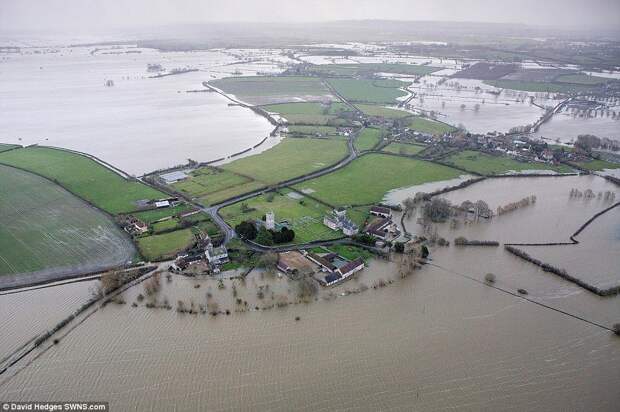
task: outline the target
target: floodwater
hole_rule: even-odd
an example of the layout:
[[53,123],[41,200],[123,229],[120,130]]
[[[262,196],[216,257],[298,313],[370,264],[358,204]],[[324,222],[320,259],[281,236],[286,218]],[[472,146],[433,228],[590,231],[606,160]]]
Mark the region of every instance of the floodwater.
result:
[[[186,307],[217,303],[218,311],[231,310],[231,315],[179,314],[173,309],[148,309],[137,296],[145,290],[140,284],[124,292],[125,305],[108,304],[21,370],[0,376],[0,398],[14,400],[75,398],[109,400],[114,410],[175,410],[418,410],[515,411],[616,410],[620,397],[620,340],[605,329],[620,319],[620,296],[601,298],[505,252],[502,248],[447,247],[431,249],[432,263],[401,280],[395,263],[375,260],[354,279],[332,289],[321,289],[315,302],[299,303],[294,281],[254,271],[244,282],[180,277],[162,278],[162,288],[155,298],[160,303],[167,300],[174,308],[181,299]],[[566,203],[570,188],[608,189],[602,178],[584,177],[528,178],[529,191],[521,178],[491,179],[452,193],[455,201],[484,194],[489,205],[505,204],[533,191],[539,196],[536,207],[548,220],[557,208],[577,209],[566,216],[578,227],[582,218],[600,207],[594,204]],[[551,221],[536,229],[552,238],[561,238],[573,228],[565,230]],[[525,209],[511,212],[522,217],[511,229],[515,234],[531,229]],[[485,285],[482,280],[488,271],[497,274],[496,288]],[[528,290],[527,300],[517,294],[519,287]],[[372,288],[382,280],[387,287]],[[536,303],[563,310],[567,315]]]
[[[22,54],[0,54],[0,141],[9,143],[36,144],[64,147],[93,154],[132,174],[139,174],[187,162],[188,157],[198,161],[214,160],[254,146],[270,133],[273,127],[266,119],[245,108],[228,106],[229,100],[216,93],[187,93],[188,90],[205,90],[201,82],[231,75],[236,71],[245,74],[277,70],[277,60],[233,65],[239,61],[237,56],[217,51],[161,53],[155,50],[130,47],[74,47],[53,49],[28,49]],[[155,78],[146,70],[149,63],[159,63],[168,71],[178,68],[194,68],[200,71]],[[112,87],[105,87],[106,80],[114,81]]]
[[0,359],[2,360],[17,350],[37,336],[50,329],[73,312],[80,306],[88,301],[99,282],[94,280],[69,283],[61,282],[40,287],[0,292],[0,307],[2,315],[0,319]]
[[538,130],[532,136],[544,138],[565,143],[570,143],[575,141],[579,135],[585,134],[589,134],[616,140],[620,140],[620,119],[614,119],[610,116],[601,116],[594,118],[575,117],[569,112],[564,111],[555,115],[549,120],[540,126]]
[[[437,268],[428,267],[381,290],[370,289],[362,294],[267,311],[233,314],[229,316],[183,315],[172,311],[108,304],[16,376],[0,380],[0,395],[5,399],[45,399],[76,398],[110,400],[112,408],[123,410],[283,410],[447,410],[567,410],[613,410],[618,400],[620,344],[609,332]],[[382,262],[374,269],[389,274],[395,268]],[[182,283],[172,282],[172,286],[186,291]]]

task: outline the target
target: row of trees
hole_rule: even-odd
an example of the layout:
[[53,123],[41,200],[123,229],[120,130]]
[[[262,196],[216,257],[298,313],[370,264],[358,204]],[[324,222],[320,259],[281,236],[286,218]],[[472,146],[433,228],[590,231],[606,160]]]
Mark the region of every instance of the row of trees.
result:
[[294,230],[283,227],[280,231],[270,230],[262,226],[258,230],[252,221],[245,221],[235,226],[235,231],[242,239],[251,240],[262,245],[269,246],[276,244],[288,243],[294,240],[295,236]]
[[501,215],[532,204],[536,203],[536,195],[530,195],[516,202],[513,202],[506,205],[497,207],[497,215]]

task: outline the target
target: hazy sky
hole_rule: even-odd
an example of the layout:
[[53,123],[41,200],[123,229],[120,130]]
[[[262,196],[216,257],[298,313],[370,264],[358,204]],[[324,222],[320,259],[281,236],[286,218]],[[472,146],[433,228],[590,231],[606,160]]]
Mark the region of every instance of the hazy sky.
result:
[[472,21],[526,23],[538,25],[585,26],[603,25],[620,27],[620,0],[390,0],[266,0],[262,1],[246,0],[0,0],[0,29],[11,30],[51,29],[56,30],[97,30],[117,27],[150,26],[166,24],[226,21],[300,22],[351,19],[378,19]]

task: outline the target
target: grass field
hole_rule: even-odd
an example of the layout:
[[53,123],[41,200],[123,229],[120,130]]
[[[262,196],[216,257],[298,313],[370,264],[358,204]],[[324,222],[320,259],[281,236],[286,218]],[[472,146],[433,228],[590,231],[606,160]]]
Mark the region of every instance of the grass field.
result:
[[71,273],[96,271],[123,264],[134,257],[135,250],[131,242],[106,215],[88,205],[60,187],[47,180],[33,174],[5,166],[0,166],[0,275],[40,271],[46,270],[60,275]]
[[251,77],[231,77],[212,81],[208,83],[222,90],[226,93],[231,94],[248,103],[259,105],[288,102],[303,101],[320,101],[326,98],[332,98],[333,96],[320,79],[311,77],[281,76],[268,76],[264,77],[256,76]]
[[425,146],[421,145],[401,143],[391,143],[382,150],[391,153],[411,155],[416,154],[425,149]]
[[368,63],[364,64],[335,64],[317,65],[310,68],[310,70],[318,74],[327,75],[353,76],[358,75],[371,75],[377,73],[394,73],[408,75],[426,75],[441,69],[435,67],[416,65],[393,63]]
[[9,144],[0,143],[0,152],[2,152],[13,149],[20,146],[17,145]]
[[370,150],[378,144],[380,140],[383,132],[379,129],[373,128],[364,128],[360,133],[355,142],[355,146],[358,151]]
[[242,186],[252,181],[250,178],[226,171],[209,167],[204,167],[191,172],[188,178],[172,185],[175,189],[183,193],[192,197],[201,197],[238,186]]
[[347,150],[346,142],[342,140],[312,139],[296,139],[290,138],[283,141],[269,150],[256,155],[243,158],[222,166],[226,170],[252,177],[266,184],[273,184],[320,169],[335,163],[346,156]]
[[299,190],[310,189],[314,191],[312,195],[324,201],[337,205],[355,205],[368,204],[380,202],[386,193],[390,190],[430,182],[450,179],[459,176],[462,172],[451,168],[423,161],[382,154],[369,154],[357,159],[346,167],[335,172],[300,184],[295,187]]
[[62,150],[38,147],[30,147],[22,149],[12,150],[8,152],[0,153],[0,163],[12,165],[39,174],[59,183],[73,193],[112,214],[137,210],[136,201],[143,199],[156,199],[166,197],[166,195],[139,182],[126,180],[114,172],[87,157]]
[[338,136],[338,132],[336,127],[324,126],[318,126],[296,125],[289,125],[288,128],[288,134],[291,135],[314,136],[318,135],[323,136]]
[[326,105],[318,103],[301,102],[303,103],[287,103],[263,106],[264,109],[270,112],[275,112],[285,117],[289,124],[336,125],[343,125],[349,122],[338,118],[338,115],[343,112],[352,111],[352,109],[344,103],[336,102]]
[[139,249],[144,258],[148,260],[159,260],[173,257],[179,252],[186,248],[191,246],[195,239],[191,229],[183,229],[172,232],[143,237],[137,239]]
[[144,211],[142,212],[132,213],[132,215],[141,220],[147,224],[150,224],[158,220],[184,212],[188,211],[193,208],[185,203],[181,205],[167,208],[162,208]]
[[604,160],[597,159],[586,162],[581,162],[575,163],[579,166],[585,169],[595,171],[599,171],[607,169],[616,169],[620,168],[620,164],[606,161]]
[[492,80],[484,81],[485,84],[491,85],[500,88],[533,92],[567,93],[574,93],[583,92],[591,90],[593,86],[589,85],[565,83],[558,83],[533,82],[514,80]]
[[241,203],[234,204],[220,210],[220,213],[227,223],[234,227],[242,221],[260,219],[269,211],[273,211],[275,215],[275,220],[279,223],[287,221],[296,234],[293,243],[303,243],[315,240],[323,240],[341,237],[343,233],[333,231],[323,224],[323,217],[331,209],[306,197],[295,199],[288,196],[291,191],[286,190],[274,196],[272,201],[268,202],[268,197],[263,195],[250,199],[245,202],[250,209],[255,209],[244,214],[241,210]]
[[579,84],[584,85],[595,85],[605,83],[613,79],[611,79],[600,77],[592,76],[584,74],[567,74],[559,76],[555,79],[556,82],[565,83]]
[[423,133],[435,134],[440,135],[445,133],[449,133],[456,130],[456,128],[447,124],[440,122],[419,117],[415,117],[408,123],[408,127],[413,130]]
[[413,116],[412,114],[403,110],[396,109],[394,108],[390,108],[379,105],[358,104],[355,106],[365,114],[369,116],[383,117],[389,119],[398,119]]
[[360,103],[395,104],[397,98],[407,95],[407,93],[399,89],[408,85],[407,83],[396,80],[382,80],[360,79],[328,79],[329,82],[335,90],[346,99],[353,102]]
[[351,245],[347,245],[338,244],[334,245],[330,245],[327,249],[349,260],[353,260],[361,257],[364,261],[367,261],[375,256],[370,252],[365,249]]
[[453,164],[466,170],[484,175],[500,174],[512,171],[535,170],[552,170],[558,172],[570,172],[573,170],[566,165],[555,166],[544,163],[528,163],[520,162],[504,156],[494,156],[478,152],[466,150],[455,154],[443,160],[447,163]]

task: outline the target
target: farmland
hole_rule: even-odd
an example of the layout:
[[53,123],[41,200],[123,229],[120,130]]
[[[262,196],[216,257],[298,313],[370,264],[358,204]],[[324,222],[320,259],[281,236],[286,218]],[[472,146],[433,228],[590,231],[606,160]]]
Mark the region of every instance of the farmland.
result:
[[355,146],[358,151],[370,150],[376,146],[380,142],[382,134],[382,130],[374,128],[364,128],[360,133],[355,142]]
[[195,240],[194,236],[191,229],[182,229],[177,231],[138,238],[137,242],[140,252],[144,258],[151,261],[156,260],[160,260],[173,257],[179,252],[186,248],[191,246]]
[[299,190],[313,190],[312,195],[324,201],[337,205],[361,205],[379,202],[389,190],[435,181],[451,179],[460,175],[459,171],[448,167],[413,159],[381,154],[368,154],[354,161],[346,167],[335,172],[300,184],[295,187]]
[[266,76],[268,77],[231,77],[212,81],[208,83],[220,89],[226,93],[234,95],[245,102],[257,105],[271,104],[289,102],[301,102],[322,101],[326,99],[334,100],[334,98],[327,88],[320,79],[309,77],[299,77],[295,76],[285,77]]
[[382,80],[360,79],[330,79],[328,80],[332,87],[347,100],[358,103],[391,104],[396,103],[396,99],[407,95],[408,93],[400,89],[408,85],[407,83],[396,80]]
[[289,124],[337,125],[350,123],[347,120],[338,118],[340,114],[352,111],[350,107],[343,103],[335,102],[327,105],[319,103],[305,103],[287,103],[263,106],[266,111],[278,113],[285,118]]
[[45,271],[51,275],[60,275],[72,273],[85,273],[123,264],[134,257],[135,251],[131,242],[115,225],[110,218],[52,182],[30,173],[6,166],[0,166],[0,248],[0,275]]
[[273,184],[323,168],[339,161],[347,154],[346,142],[339,140],[313,139],[284,139],[280,144],[260,154],[240,159],[223,166],[221,169],[247,176],[251,176],[255,179],[266,184]]
[[0,152],[4,152],[5,151],[14,149],[20,146],[16,145],[0,143]]
[[556,166],[550,165],[546,163],[530,163],[520,162],[504,156],[494,156],[478,152],[466,150],[453,155],[443,160],[445,161],[468,171],[484,175],[489,175],[506,173],[511,171],[538,170],[550,170],[563,173],[572,171],[569,167],[564,165]]
[[445,123],[416,116],[408,123],[408,127],[413,130],[423,133],[438,135],[451,132],[457,129]]
[[356,107],[368,116],[381,117],[388,119],[398,119],[413,116],[412,114],[406,111],[392,108],[386,107],[379,105],[357,104]]
[[585,85],[596,85],[608,82],[611,79],[600,77],[592,76],[579,73],[581,74],[567,74],[559,76],[555,79],[556,82],[563,83],[567,83]]
[[416,154],[420,152],[425,149],[425,146],[412,144],[398,143],[391,143],[382,150],[384,151],[399,154],[412,155]]
[[417,65],[394,63],[367,63],[365,64],[329,64],[312,66],[308,71],[325,76],[369,76],[378,73],[391,73],[407,75],[426,75],[441,69],[434,67],[421,65]]
[[216,194],[218,192],[227,190],[236,187],[242,187],[253,181],[251,178],[234,173],[219,169],[210,167],[205,167],[192,171],[187,179],[173,184],[172,186],[177,190],[191,197],[203,197]]
[[[277,194],[257,196],[243,203],[239,203],[220,209],[220,215],[233,227],[243,221],[250,220],[260,220],[269,210],[274,212],[277,224],[286,221],[295,232],[294,243],[303,243],[315,240],[323,240],[341,237],[342,233],[334,231],[323,225],[323,217],[330,209],[326,206],[304,196],[295,194],[289,197],[290,190],[284,190]],[[248,206],[244,213],[244,204]]]
[[316,136],[317,134],[321,136],[338,136],[337,127],[325,126],[320,126],[298,125],[289,125],[288,128],[288,135],[307,136]]
[[36,173],[56,182],[81,198],[110,213],[114,214],[132,211],[137,209],[136,201],[143,199],[156,199],[166,197],[166,195],[139,182],[127,180],[91,159],[81,155],[57,149],[38,147],[29,147],[0,153],[0,162]]

